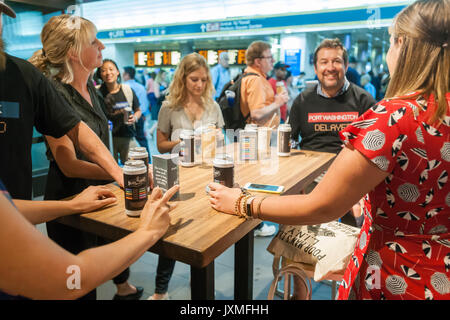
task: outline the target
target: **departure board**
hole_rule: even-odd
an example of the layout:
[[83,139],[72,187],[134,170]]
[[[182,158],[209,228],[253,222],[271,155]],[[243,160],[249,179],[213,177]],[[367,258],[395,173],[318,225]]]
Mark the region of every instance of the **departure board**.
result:
[[206,50],[198,50],[197,52],[204,57],[207,61],[210,66],[215,65],[218,63],[219,55],[223,52],[228,52],[229,60],[229,65],[244,65],[246,64],[245,59],[245,55],[246,49],[238,49],[216,50],[208,50],[204,49]]
[[164,67],[177,66],[181,59],[181,53],[178,51],[139,51],[135,53],[134,57],[135,61],[134,62],[136,67]]
[[[136,51],[134,55],[134,63],[136,67],[173,67],[178,65],[181,60],[181,52],[177,51]],[[229,65],[245,65],[245,53],[246,49],[238,49],[216,50],[203,49],[195,51],[204,57],[210,66],[216,65],[218,63],[219,55],[224,51],[228,52],[229,58]]]

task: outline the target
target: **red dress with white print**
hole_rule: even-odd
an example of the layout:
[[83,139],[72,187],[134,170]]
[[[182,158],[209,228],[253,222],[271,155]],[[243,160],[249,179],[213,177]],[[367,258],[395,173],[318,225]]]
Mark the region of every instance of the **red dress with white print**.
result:
[[[450,183],[447,178],[450,171],[450,118],[448,110],[444,121],[439,125],[429,125],[427,121],[436,106],[432,97],[427,100],[420,96],[409,94],[406,98],[381,101],[340,133],[341,139],[352,145],[381,169],[391,174],[365,197],[365,220],[338,294],[338,299],[450,299]],[[450,102],[450,93],[446,94],[446,101]]]

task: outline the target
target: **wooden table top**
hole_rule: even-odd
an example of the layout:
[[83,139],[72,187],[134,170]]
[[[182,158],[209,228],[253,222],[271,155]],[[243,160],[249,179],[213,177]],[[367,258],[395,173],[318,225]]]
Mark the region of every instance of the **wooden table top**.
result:
[[[213,166],[203,165],[190,168],[179,167],[180,195],[179,205],[171,212],[171,225],[165,236],[148,250],[199,268],[205,267],[232,245],[238,241],[262,221],[256,219],[247,221],[236,216],[221,213],[211,208],[205,187],[213,178]],[[278,157],[273,148],[271,159],[252,163],[235,163],[235,181],[242,186],[248,182],[264,184],[275,184],[284,186],[286,191],[282,194],[297,194],[325,170],[329,167],[335,156],[335,154],[309,151],[293,150],[291,157]],[[124,199],[123,191],[116,184],[108,184],[119,200],[116,204],[87,214],[67,216],[57,220],[60,222],[96,234],[111,240],[116,240],[138,229],[140,219],[129,217],[125,214]]]

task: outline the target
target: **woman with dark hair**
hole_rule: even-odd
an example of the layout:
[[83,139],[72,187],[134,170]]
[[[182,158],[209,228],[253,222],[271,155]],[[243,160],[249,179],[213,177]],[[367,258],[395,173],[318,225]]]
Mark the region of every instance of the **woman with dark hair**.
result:
[[100,75],[103,82],[102,83],[99,90],[104,98],[107,109],[107,112],[113,123],[113,154],[116,161],[120,160],[123,165],[128,159],[128,152],[130,147],[130,143],[134,142],[136,134],[135,124],[141,115],[139,100],[133,90],[127,85],[121,83],[121,77],[119,69],[117,65],[113,60],[105,59],[100,69]]
[[230,214],[242,214],[236,209],[249,204],[251,216],[284,224],[314,225],[335,220],[342,216],[366,193],[364,212],[365,220],[339,290],[339,299],[450,299],[450,195],[448,181],[450,166],[450,60],[449,35],[450,0],[422,0],[415,2],[401,11],[396,17],[390,31],[390,46],[386,59],[391,77],[385,98],[340,133],[345,146],[315,189],[308,195],[269,197],[252,196],[242,198],[240,189],[231,189],[215,183],[210,184],[211,206],[217,210]]

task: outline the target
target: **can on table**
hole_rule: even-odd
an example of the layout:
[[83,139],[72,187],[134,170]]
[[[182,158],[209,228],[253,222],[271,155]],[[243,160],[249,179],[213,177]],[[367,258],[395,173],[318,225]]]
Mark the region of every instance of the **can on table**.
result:
[[214,182],[218,183],[230,188],[234,187],[234,160],[230,157],[224,154],[216,157],[213,161],[213,170]]
[[272,129],[269,127],[258,127],[258,158],[261,160],[265,159],[269,157],[270,157],[271,151],[271,146],[270,148],[271,141]]
[[210,165],[215,156],[216,142],[216,128],[215,124],[209,124],[205,127],[201,127],[201,141],[202,159],[202,163]]
[[127,160],[123,168],[124,176],[124,186],[125,204],[126,214],[129,216],[136,217],[140,216],[143,209],[148,198],[147,190],[148,186],[148,168],[142,160]]
[[291,146],[290,140],[291,134],[291,126],[288,124],[280,124],[278,128],[278,155],[281,156],[290,156]]
[[185,167],[191,167],[195,165],[195,138],[194,131],[192,130],[183,130],[180,135],[181,142],[180,143],[180,164]]
[[256,161],[258,158],[258,135],[257,130],[250,127],[249,129],[245,129],[239,132],[239,140],[240,160],[243,161]]
[[150,186],[148,178],[149,159],[149,155],[146,148],[144,147],[133,147],[135,148],[130,148],[128,155],[128,160],[140,160],[144,161],[144,163],[147,169],[147,175],[146,173],[147,180],[148,192],[150,192]]
[[258,125],[253,123],[249,123],[245,125],[244,130],[256,130],[258,129]]

